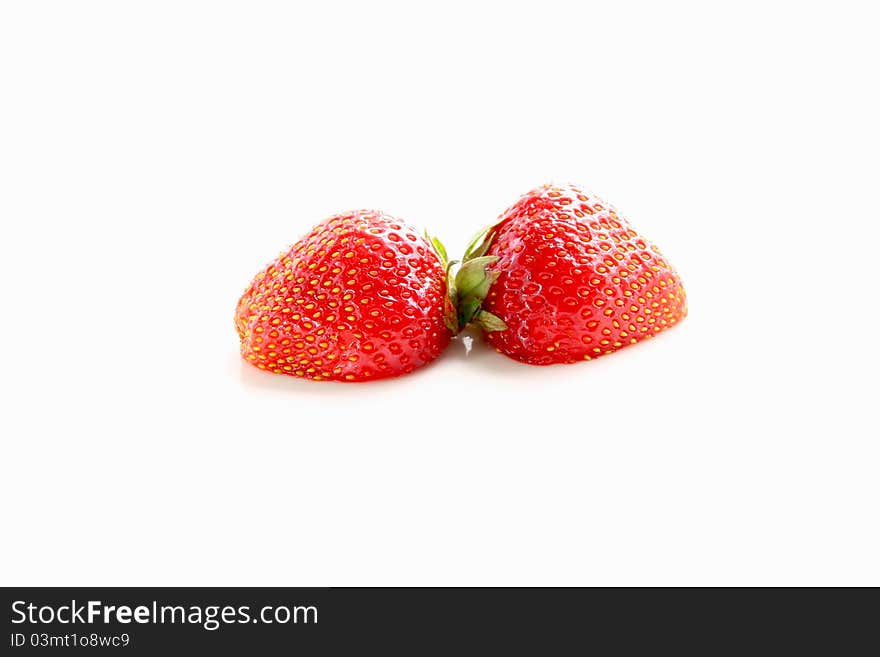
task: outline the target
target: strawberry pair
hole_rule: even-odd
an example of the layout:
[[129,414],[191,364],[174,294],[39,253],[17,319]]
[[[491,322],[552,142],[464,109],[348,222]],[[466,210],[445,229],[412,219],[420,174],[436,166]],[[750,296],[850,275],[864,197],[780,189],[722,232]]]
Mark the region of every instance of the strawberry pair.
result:
[[316,380],[364,381],[406,374],[438,357],[453,337],[470,324],[481,327],[488,341],[498,352],[528,364],[541,365],[589,360],[651,336],[683,320],[687,312],[686,296],[678,275],[655,247],[638,234],[614,208],[576,187],[545,185],[525,194],[470,243],[454,276],[444,247],[436,238],[424,237],[399,220],[378,211],[363,210],[337,215],[324,221],[256,276],[237,304],[235,320],[243,357],[262,370]]

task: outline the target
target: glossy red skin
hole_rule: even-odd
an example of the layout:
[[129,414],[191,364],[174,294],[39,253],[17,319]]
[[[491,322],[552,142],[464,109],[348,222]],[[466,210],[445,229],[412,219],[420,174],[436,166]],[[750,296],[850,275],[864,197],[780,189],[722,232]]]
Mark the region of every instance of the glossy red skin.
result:
[[504,320],[509,329],[486,334],[488,342],[504,355],[529,364],[542,365],[589,360],[652,336],[682,320],[687,314],[686,296],[678,275],[656,247],[637,234],[615,209],[596,197],[571,185],[557,186],[546,185],[528,193],[501,215],[488,255],[501,256],[493,269],[501,272],[482,307]]
[[365,381],[405,374],[435,359],[448,344],[451,336],[442,319],[446,277],[438,255],[417,232],[397,219],[377,211],[363,210],[330,217],[259,273],[238,302],[235,318],[243,358],[260,369],[314,380]]

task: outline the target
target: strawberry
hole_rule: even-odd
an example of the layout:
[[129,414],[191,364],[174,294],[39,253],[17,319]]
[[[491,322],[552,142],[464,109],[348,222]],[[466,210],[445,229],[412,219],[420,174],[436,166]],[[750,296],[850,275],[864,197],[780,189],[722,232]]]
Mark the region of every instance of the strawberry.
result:
[[322,222],[257,275],[238,302],[235,319],[243,357],[260,369],[315,380],[364,381],[405,374],[434,360],[448,344],[451,336],[445,317],[450,308],[444,308],[446,267],[445,251],[437,240],[428,241],[397,219],[376,211],[362,210],[334,216]]
[[652,336],[686,317],[688,303],[679,277],[657,248],[631,228],[626,219],[604,201],[576,187],[544,185],[524,195],[500,216],[497,222],[479,233],[465,254],[463,269],[472,264],[472,290],[459,300],[461,322],[474,320],[486,329],[487,341],[499,352],[522,362],[539,365],[589,360]]

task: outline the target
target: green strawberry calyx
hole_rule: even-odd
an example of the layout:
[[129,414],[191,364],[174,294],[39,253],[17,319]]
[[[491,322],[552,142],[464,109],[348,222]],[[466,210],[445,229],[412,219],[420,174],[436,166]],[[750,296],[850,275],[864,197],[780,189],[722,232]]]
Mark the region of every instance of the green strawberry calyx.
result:
[[[436,251],[446,272],[446,296],[444,302],[444,322],[452,333],[457,335],[470,324],[478,325],[486,332],[507,330],[507,326],[501,318],[481,308],[482,304],[489,292],[490,286],[500,277],[500,272],[490,268],[501,258],[486,254],[494,237],[493,228],[498,224],[490,224],[477,233],[470,242],[461,261],[448,259],[447,252],[440,240],[426,234],[426,238]],[[457,264],[457,271],[452,272]]]

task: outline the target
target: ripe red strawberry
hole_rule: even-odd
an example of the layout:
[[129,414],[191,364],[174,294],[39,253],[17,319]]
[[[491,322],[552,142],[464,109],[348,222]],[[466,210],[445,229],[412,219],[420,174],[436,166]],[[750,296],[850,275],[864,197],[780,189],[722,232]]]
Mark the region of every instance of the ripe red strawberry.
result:
[[330,217],[259,273],[238,302],[235,319],[243,357],[260,369],[316,380],[363,381],[405,374],[435,359],[448,344],[451,334],[444,321],[445,277],[445,252],[436,240],[438,250],[401,221],[377,211],[362,210]]
[[576,187],[544,185],[524,195],[491,226],[475,239],[463,260],[478,260],[490,266],[482,285],[489,291],[481,305],[479,299],[470,299],[471,307],[477,307],[476,318],[489,312],[487,340],[499,352],[522,362],[538,365],[589,360],[651,336],[685,318],[687,311],[686,296],[678,275],[655,246],[635,232],[618,212],[600,199]]

